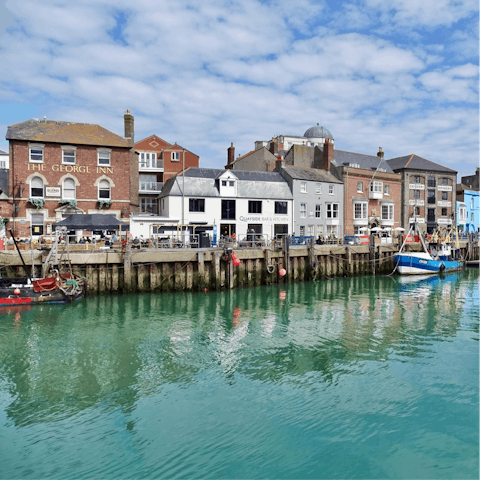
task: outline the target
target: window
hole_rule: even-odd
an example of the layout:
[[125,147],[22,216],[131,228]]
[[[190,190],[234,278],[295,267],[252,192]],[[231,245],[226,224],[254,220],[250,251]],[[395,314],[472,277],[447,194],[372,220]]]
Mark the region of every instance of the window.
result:
[[433,190],[429,189],[428,191],[427,189],[427,203],[430,204],[435,204],[435,190]]
[[442,200],[448,200],[448,192],[441,192],[441,196]]
[[249,201],[248,206],[248,213],[262,213],[262,201]]
[[435,222],[435,209],[433,208],[428,208],[427,211],[427,222]]
[[329,195],[334,195],[334,185],[330,184],[329,187]]
[[141,197],[140,200],[140,211],[143,213],[147,213],[158,214],[157,201],[155,198],[147,197]]
[[470,223],[474,223],[474,214],[472,211],[471,216]]
[[420,199],[420,190],[415,190],[413,191],[414,193],[414,199]]
[[98,150],[98,157],[97,161],[99,166],[110,166],[111,160],[111,155],[110,150]]
[[459,209],[459,220],[461,221],[465,221],[467,217],[466,211],[466,207],[464,206],[460,206]]
[[275,214],[287,214],[287,202],[285,201],[276,201],[275,204]]
[[474,199],[472,196],[471,200],[471,204],[470,209],[473,210],[474,208]]
[[447,208],[442,208],[441,213],[441,215],[445,217],[446,215],[447,217]]
[[300,203],[300,218],[306,218],[307,216],[307,204],[305,203]]
[[370,185],[370,191],[376,193],[382,193],[383,191],[383,183],[378,181],[372,181]]
[[354,205],[354,219],[359,220],[367,220],[367,213],[368,203],[366,202],[355,202]]
[[442,185],[448,185],[448,178],[442,178]]
[[414,182],[415,184],[419,184],[421,183],[420,180],[420,176],[414,176]]
[[388,195],[389,197],[389,185],[384,185],[384,195]]
[[316,204],[315,207],[315,217],[317,218],[321,218],[321,206],[320,204]]
[[336,225],[327,225],[326,232],[327,236],[331,236],[336,237],[338,236],[338,226]]
[[414,206],[414,215],[416,216],[420,216],[420,207],[416,206],[415,208]]
[[76,197],[76,187],[75,182],[74,180],[70,178],[66,178],[63,183],[63,199],[75,199]]
[[436,185],[436,181],[434,176],[429,176],[427,180],[427,186],[430,187],[435,187]]
[[381,207],[381,216],[382,220],[393,221],[394,219],[394,205],[392,204],[383,204]]
[[6,167],[6,161],[2,160],[0,160],[0,167],[1,169],[5,169]]
[[318,181],[315,185],[315,194],[319,194],[323,193],[320,191],[322,190],[321,187],[322,187],[321,183],[318,183]]
[[308,225],[308,236],[314,236],[315,232],[314,226],[312,225]]
[[189,212],[205,212],[205,199],[189,199]]
[[106,180],[101,180],[98,185],[98,199],[101,200],[109,200],[111,192],[110,191],[110,183]]
[[222,180],[221,183],[221,185],[226,187],[227,185],[227,181],[226,180]]
[[300,192],[303,193],[307,193],[307,182],[300,182]]
[[171,159],[172,162],[176,162],[180,161],[180,152],[172,152]]
[[29,158],[30,162],[39,163],[43,163],[43,151],[44,153],[43,145],[31,145],[29,149]]
[[139,190],[143,192],[147,191],[151,191],[155,192],[160,190],[160,188],[157,188],[157,179],[156,175],[139,174]]
[[65,164],[75,164],[76,162],[76,148],[74,147],[62,147],[62,163]]
[[357,182],[357,193],[363,193],[363,182]]
[[233,221],[236,217],[235,206],[235,200],[222,200],[222,206],[221,211],[222,219],[233,219]]
[[234,187],[235,184],[234,181],[230,180],[229,182],[229,186],[232,187]]
[[44,215],[42,214],[32,214],[31,217],[31,227],[32,235],[43,235],[44,233]]
[[305,236],[305,226],[300,226],[300,236]]
[[338,218],[338,212],[339,214],[338,207],[338,203],[328,203],[326,204],[327,208],[327,219]]
[[140,154],[139,163],[139,167],[142,168],[155,168],[156,166],[156,153],[152,152],[141,152]]
[[43,198],[44,194],[44,189],[43,180],[39,177],[33,177],[30,182],[30,197],[35,198]]

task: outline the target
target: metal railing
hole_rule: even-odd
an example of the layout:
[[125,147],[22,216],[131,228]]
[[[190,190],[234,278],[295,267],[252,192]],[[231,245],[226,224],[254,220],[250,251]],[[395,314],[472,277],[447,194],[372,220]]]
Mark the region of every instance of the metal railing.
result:
[[162,159],[158,159],[154,160],[148,159],[150,160],[140,160],[139,163],[139,169],[144,170],[150,170],[163,169],[164,167],[164,160]]
[[159,192],[162,190],[164,183],[158,182],[139,182],[139,192]]

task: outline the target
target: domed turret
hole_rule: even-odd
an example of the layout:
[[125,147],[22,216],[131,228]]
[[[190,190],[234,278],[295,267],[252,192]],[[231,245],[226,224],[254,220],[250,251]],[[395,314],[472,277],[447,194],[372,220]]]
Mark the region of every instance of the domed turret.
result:
[[321,126],[320,127],[318,123],[316,124],[318,125],[310,128],[304,133],[304,137],[308,138],[309,139],[314,138],[318,138],[329,139],[334,140],[332,134],[325,128]]

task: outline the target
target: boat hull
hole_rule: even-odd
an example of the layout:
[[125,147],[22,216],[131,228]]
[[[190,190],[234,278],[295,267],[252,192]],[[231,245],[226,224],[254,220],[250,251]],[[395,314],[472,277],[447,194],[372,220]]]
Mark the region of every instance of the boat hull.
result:
[[442,272],[455,271],[462,269],[464,265],[464,262],[458,261],[436,260],[425,254],[407,253],[403,253],[395,255],[395,260],[399,274],[404,275],[417,275],[434,274]]

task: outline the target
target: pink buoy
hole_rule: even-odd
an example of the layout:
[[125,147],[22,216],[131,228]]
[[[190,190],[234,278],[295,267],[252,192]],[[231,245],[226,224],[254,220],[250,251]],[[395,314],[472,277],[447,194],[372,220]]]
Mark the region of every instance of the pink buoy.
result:
[[279,275],[282,277],[286,275],[286,269],[282,268],[279,271]]

